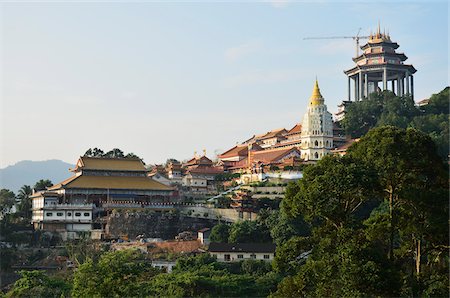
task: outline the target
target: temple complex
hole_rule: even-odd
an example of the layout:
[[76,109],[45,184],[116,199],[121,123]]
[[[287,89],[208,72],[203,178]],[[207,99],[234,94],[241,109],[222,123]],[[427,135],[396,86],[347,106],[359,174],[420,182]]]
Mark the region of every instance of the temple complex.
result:
[[263,134],[253,136],[247,140],[235,146],[218,156],[219,160],[225,171],[244,173],[260,173],[275,169],[292,168],[306,162],[313,162],[318,160],[329,153],[334,146],[338,146],[345,143],[345,136],[342,129],[332,121],[332,115],[328,112],[316,80],[312,94],[309,100],[308,109],[304,116],[302,123],[297,123],[289,130],[282,128],[276,129]]
[[367,98],[370,93],[381,90],[389,90],[393,92],[398,96],[409,95],[414,99],[414,93],[413,74],[417,71],[412,65],[404,64],[408,57],[403,53],[399,53],[395,50],[400,46],[395,42],[391,41],[390,33],[381,32],[379,25],[376,34],[370,34],[368,42],[361,47],[362,54],[352,60],[357,64],[350,69],[343,72],[348,76],[348,92],[347,101],[351,101],[352,97],[351,86],[353,80],[353,100],[358,101],[364,98]]
[[105,224],[102,218],[110,213],[112,209],[123,208],[150,208],[158,210],[161,205],[173,202],[176,198],[176,193],[172,188],[147,177],[147,170],[141,160],[137,158],[109,158],[87,157],[83,156],[78,159],[75,169],[71,170],[75,175],[43,191],[35,193],[31,196],[32,202],[32,223],[35,229],[60,232],[67,238],[76,238],[80,232],[88,232],[95,230],[105,231]]

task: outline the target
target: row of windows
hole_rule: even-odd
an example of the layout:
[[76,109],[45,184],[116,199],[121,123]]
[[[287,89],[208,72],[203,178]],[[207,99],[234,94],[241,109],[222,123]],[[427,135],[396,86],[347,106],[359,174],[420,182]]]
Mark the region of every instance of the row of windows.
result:
[[[57,211],[56,216],[60,217],[64,215],[64,213],[62,212],[58,212]],[[53,216],[53,212],[48,212],[47,211],[46,216],[50,217]],[[81,215],[81,213],[79,212],[75,212],[75,217],[80,217]],[[90,213],[89,212],[86,212],[82,215],[86,217],[90,216]],[[73,213],[69,212],[68,211],[67,216],[72,216],[72,214]]]
[[[226,261],[230,261],[231,259],[231,258],[230,254],[225,254],[224,256],[224,260]],[[265,254],[264,256],[263,254],[263,258],[266,259],[270,259],[270,255],[269,254]],[[238,254],[237,257],[239,259],[244,259],[244,255],[242,254]],[[256,259],[256,255],[255,254],[251,254],[250,257],[252,259]]]

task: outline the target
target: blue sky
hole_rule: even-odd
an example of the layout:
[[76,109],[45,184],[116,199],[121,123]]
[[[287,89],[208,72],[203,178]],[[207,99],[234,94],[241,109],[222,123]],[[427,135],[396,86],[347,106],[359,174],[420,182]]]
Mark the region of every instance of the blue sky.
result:
[[355,45],[351,39],[333,40],[303,40],[304,36],[352,36],[362,27],[361,34],[365,35],[376,29],[378,21],[389,31],[392,39],[400,44],[398,51],[405,53],[418,71],[414,77],[416,100],[426,98],[448,86],[448,2],[407,2],[288,2],[281,1],[253,2],[106,2],[50,2],[1,2],[1,36],[0,45],[1,69],[0,143],[1,168],[21,160],[43,160],[55,158],[73,163],[88,147],[99,147],[108,150],[116,147],[143,157],[146,163],[162,162],[171,157],[184,160],[205,149],[210,157],[257,133],[261,133],[280,127],[290,128],[302,119],[316,75],[330,112],[336,112],[337,106],[346,96],[347,80],[342,70],[352,67]]

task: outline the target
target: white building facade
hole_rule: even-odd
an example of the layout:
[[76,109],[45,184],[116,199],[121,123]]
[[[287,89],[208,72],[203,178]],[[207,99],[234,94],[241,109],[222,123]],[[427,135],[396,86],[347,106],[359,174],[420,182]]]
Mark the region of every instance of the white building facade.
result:
[[301,155],[302,159],[316,161],[329,154],[333,146],[333,127],[332,114],[327,109],[320,91],[317,80],[316,80],[313,91],[309,101],[308,107],[303,119],[301,133]]

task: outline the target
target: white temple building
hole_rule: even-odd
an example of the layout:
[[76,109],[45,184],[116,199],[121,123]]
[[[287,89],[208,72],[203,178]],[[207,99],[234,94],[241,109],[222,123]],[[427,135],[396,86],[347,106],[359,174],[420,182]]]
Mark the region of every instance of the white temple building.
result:
[[317,161],[326,155],[328,155],[333,147],[333,127],[332,114],[327,109],[320,91],[317,80],[316,80],[311,97],[310,96],[308,107],[303,119],[301,133],[301,157],[305,160]]

